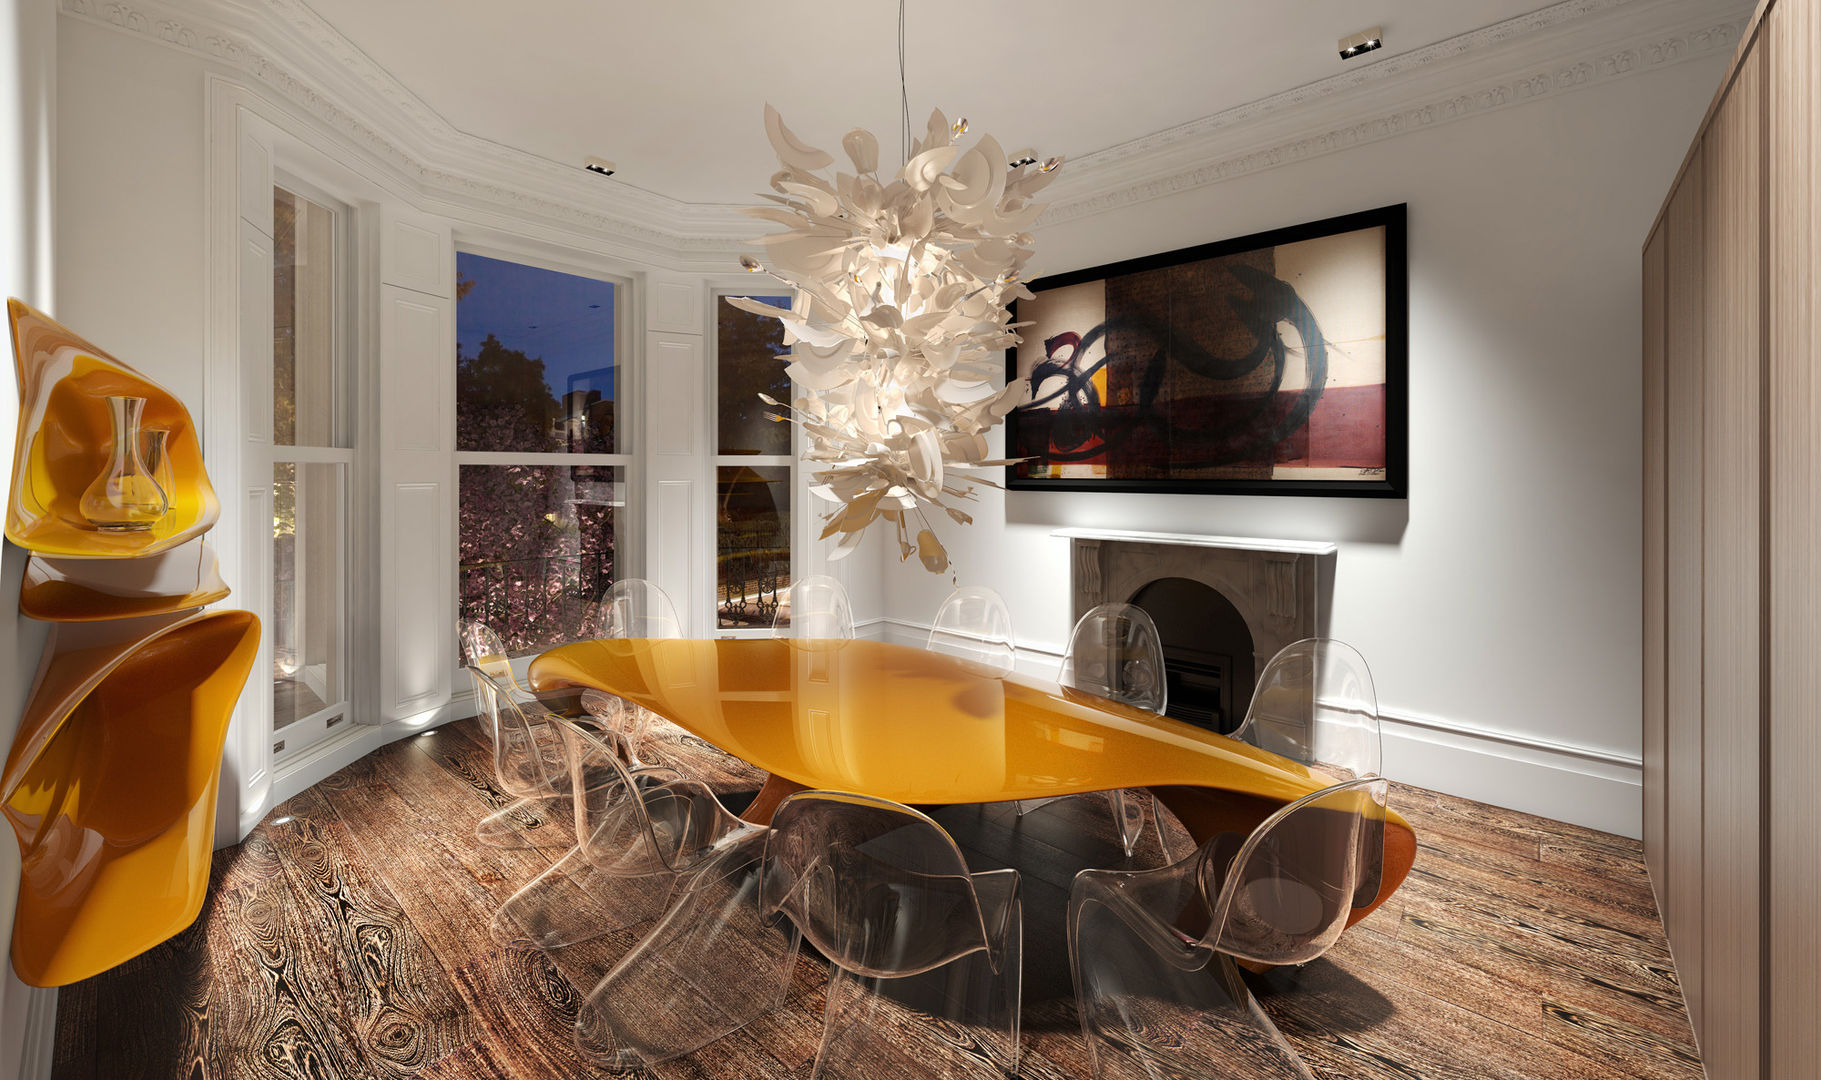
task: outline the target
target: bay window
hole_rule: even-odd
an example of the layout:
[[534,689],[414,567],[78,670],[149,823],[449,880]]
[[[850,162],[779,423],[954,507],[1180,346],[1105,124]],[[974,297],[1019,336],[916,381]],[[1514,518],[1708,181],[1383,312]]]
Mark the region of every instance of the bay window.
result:
[[594,634],[597,600],[615,578],[622,536],[627,466],[620,409],[625,338],[620,312],[625,293],[622,281],[546,268],[469,251],[457,251],[456,461],[458,470],[458,620],[484,622],[498,632],[514,656]]

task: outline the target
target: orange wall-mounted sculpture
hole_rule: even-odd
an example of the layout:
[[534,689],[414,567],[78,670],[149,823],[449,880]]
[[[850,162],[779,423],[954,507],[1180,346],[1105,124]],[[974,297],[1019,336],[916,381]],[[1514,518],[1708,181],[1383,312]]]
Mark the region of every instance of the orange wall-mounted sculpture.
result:
[[22,848],[22,876],[11,951],[20,978],[37,986],[62,986],[108,969],[175,935],[196,918],[206,893],[221,754],[229,720],[254,663],[261,630],[252,612],[201,609],[229,594],[203,536],[220,512],[188,410],[164,388],[17,300],[8,302],[22,403],[6,522],[6,538],[32,552],[19,599],[23,614],[55,623],[19,728],[0,775],[0,805]]

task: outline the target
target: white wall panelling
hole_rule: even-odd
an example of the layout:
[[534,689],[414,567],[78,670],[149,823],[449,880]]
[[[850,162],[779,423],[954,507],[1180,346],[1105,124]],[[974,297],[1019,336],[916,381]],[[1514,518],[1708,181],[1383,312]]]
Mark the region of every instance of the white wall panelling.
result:
[[645,282],[648,297],[646,330],[651,331],[701,335],[714,325],[711,320],[706,327],[702,321],[702,279],[697,275],[683,275],[653,270],[646,275]]
[[[454,673],[455,631],[453,400],[454,341],[453,242],[446,227],[441,227],[439,242],[451,252],[438,263],[450,270],[448,283],[432,283],[445,294],[434,295],[393,284],[394,272],[385,264],[382,241],[380,332],[382,427],[380,437],[381,535],[381,712],[388,721],[406,720],[441,706],[448,698]],[[402,224],[394,218],[383,227],[425,231],[423,222]],[[414,281],[421,266],[410,265],[398,277]]]
[[[708,376],[704,340],[697,323],[696,333],[647,331],[642,365],[643,393],[642,504],[647,508],[642,573],[672,597],[687,632],[705,634],[713,629],[704,612],[710,601],[713,523],[707,499],[698,493],[713,490],[704,404]],[[674,282],[667,281],[647,290],[646,324],[656,321],[654,309],[674,303]],[[690,310],[700,309],[695,298],[699,283],[691,288]],[[687,325],[694,320],[670,319],[671,325]],[[672,297],[660,304],[659,296]]]
[[381,211],[381,263],[383,280],[388,284],[436,296],[449,296],[454,279],[453,250],[449,225],[440,220],[402,211],[396,205],[385,205]]

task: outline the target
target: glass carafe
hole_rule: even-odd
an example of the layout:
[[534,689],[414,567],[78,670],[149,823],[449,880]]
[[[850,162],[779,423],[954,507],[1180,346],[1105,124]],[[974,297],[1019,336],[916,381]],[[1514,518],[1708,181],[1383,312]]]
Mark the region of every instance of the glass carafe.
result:
[[108,468],[92,482],[82,497],[79,506],[80,512],[95,528],[108,531],[130,531],[150,529],[168,510],[168,499],[142,458],[140,425],[146,398],[110,395],[107,399],[113,428],[113,438]]

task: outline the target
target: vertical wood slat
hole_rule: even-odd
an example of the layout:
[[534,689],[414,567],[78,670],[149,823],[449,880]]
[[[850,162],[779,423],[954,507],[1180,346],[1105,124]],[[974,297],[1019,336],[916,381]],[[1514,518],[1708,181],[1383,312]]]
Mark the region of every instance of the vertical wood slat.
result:
[[1664,835],[1665,792],[1664,721],[1665,636],[1663,623],[1665,576],[1664,560],[1665,498],[1664,384],[1665,242],[1663,230],[1656,231],[1645,248],[1643,272],[1643,363],[1641,383],[1643,400],[1643,543],[1643,732],[1644,804],[1643,835],[1646,861],[1660,909],[1665,896]]
[[1763,59],[1755,49],[1741,63],[1731,90],[1712,119],[1704,144],[1703,373],[1702,738],[1703,772],[1702,1045],[1711,1080],[1757,1080],[1760,1055],[1761,864],[1762,594],[1762,327],[1761,323]]
[[1815,653],[1821,645],[1821,582],[1817,579],[1821,510],[1815,454],[1821,446],[1821,386],[1813,370],[1821,360],[1821,115],[1821,0],[1782,0],[1767,14],[1761,47],[1768,62],[1768,301],[1770,514],[1769,598],[1771,659],[1768,908],[1769,1025],[1764,1075],[1772,1080],[1811,1078],[1821,1051],[1821,934],[1816,903],[1821,891],[1821,789],[1814,778],[1821,769],[1821,678]]
[[1662,226],[1665,245],[1665,704],[1665,808],[1663,914],[1691,1022],[1698,1039],[1702,1036],[1702,665],[1701,642],[1702,504],[1702,211],[1704,172],[1700,155],[1695,155],[1672,197]]

